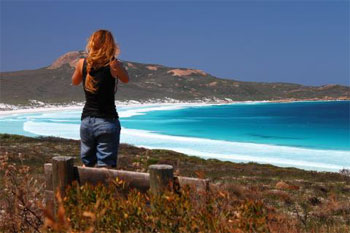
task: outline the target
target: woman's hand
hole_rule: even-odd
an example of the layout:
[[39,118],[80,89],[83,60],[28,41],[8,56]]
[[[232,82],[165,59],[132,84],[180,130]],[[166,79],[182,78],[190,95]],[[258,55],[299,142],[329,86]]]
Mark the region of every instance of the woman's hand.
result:
[[111,73],[114,78],[119,78],[122,82],[127,83],[129,82],[129,76],[127,72],[124,68],[119,60],[115,59],[114,60],[110,62],[110,69]]

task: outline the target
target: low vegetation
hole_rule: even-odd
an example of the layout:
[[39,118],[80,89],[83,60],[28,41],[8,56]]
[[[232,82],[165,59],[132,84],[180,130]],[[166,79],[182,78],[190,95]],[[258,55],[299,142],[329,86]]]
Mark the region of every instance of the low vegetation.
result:
[[350,232],[350,178],[346,170],[338,173],[304,171],[296,168],[283,168],[253,163],[233,163],[210,159],[206,160],[167,150],[150,150],[125,144],[121,144],[118,162],[118,169],[146,172],[149,164],[164,163],[173,165],[177,175],[209,178],[218,187],[207,193],[197,193],[186,187],[179,193],[168,192],[161,196],[154,196],[150,193],[140,193],[135,190],[125,190],[123,181],[113,179],[108,186],[73,185],[68,191],[65,198],[57,197],[59,205],[58,213],[55,218],[45,209],[43,199],[44,181],[43,164],[50,161],[53,156],[63,155],[76,157],[76,164],[79,164],[79,141],[48,137],[44,138],[32,138],[4,134],[0,136],[0,232],[108,232],[112,231],[119,232]]

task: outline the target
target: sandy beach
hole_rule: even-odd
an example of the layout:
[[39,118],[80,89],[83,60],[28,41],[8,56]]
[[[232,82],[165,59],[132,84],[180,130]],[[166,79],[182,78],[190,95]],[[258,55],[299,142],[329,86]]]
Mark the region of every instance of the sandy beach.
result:
[[[244,101],[223,100],[219,99],[215,101],[211,100],[205,101],[196,101],[190,102],[186,101],[182,102],[177,100],[168,98],[164,101],[159,101],[161,100],[142,102],[132,100],[124,102],[118,101],[115,102],[117,108],[120,107],[143,107],[162,106],[166,105],[187,106],[191,105],[195,106],[212,105],[238,104],[245,104],[268,103],[288,103],[299,102],[322,101],[345,101],[348,99],[316,99],[298,100],[294,99],[272,100]],[[42,103],[38,105],[24,106],[11,105],[0,103],[0,116],[15,114],[31,113],[44,112],[51,112],[69,110],[82,110],[85,102],[77,102],[75,103],[58,105],[48,104]]]
[[[7,106],[13,109],[0,110],[0,116],[3,115],[20,114],[27,113],[46,112],[66,110],[81,110],[84,105],[84,102],[70,104],[54,106],[49,104],[40,106],[23,106],[20,108],[16,106],[8,105]],[[210,101],[206,102],[203,101],[199,102],[182,102],[178,101],[166,102],[144,102],[144,103],[136,101],[120,102],[116,101],[115,103],[117,108],[120,107],[143,107],[162,106],[169,105],[184,106],[193,105],[197,106],[206,105],[220,105],[224,104],[247,103],[269,102],[271,101],[242,101],[222,102],[224,101],[218,102],[214,102]],[[2,106],[5,106],[3,103]]]

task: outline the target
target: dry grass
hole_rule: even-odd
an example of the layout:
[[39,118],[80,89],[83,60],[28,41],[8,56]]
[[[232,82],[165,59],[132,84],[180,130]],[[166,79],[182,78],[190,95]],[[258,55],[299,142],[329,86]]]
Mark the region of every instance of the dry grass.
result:
[[[200,206],[204,217],[212,229],[207,231],[215,232],[220,225],[231,226],[233,221],[237,229],[248,228],[258,232],[350,232],[350,177],[345,174],[333,173],[320,173],[291,168],[281,168],[269,165],[261,165],[253,163],[239,164],[214,160],[205,160],[166,150],[149,150],[121,144],[118,169],[141,171],[147,171],[148,165],[156,163],[165,163],[173,165],[178,175],[187,176],[204,176],[210,179],[219,186],[219,190],[213,190],[212,196],[205,197],[212,201],[206,206],[199,199],[197,203],[190,196],[192,215],[197,216]],[[45,222],[48,226],[49,214],[45,220],[42,206],[43,198],[43,164],[50,161],[51,157],[58,155],[76,156],[79,152],[79,141],[50,138],[36,139],[10,135],[0,135],[1,142],[0,149],[0,158],[1,164],[0,175],[0,231],[9,232],[29,232],[42,231]],[[175,222],[165,213],[172,214],[171,210],[175,211],[179,219],[190,226],[193,222],[182,219],[181,212],[184,204],[181,198],[168,194],[169,198],[175,202],[167,203],[172,209],[165,208],[163,212],[154,212],[154,210],[145,208],[140,216],[144,216],[144,220],[140,218],[136,221],[143,221],[157,229],[153,226],[155,219],[162,219],[164,230]],[[92,207],[98,203],[96,199],[90,202],[70,202],[68,210],[66,202],[62,200],[65,216],[72,221],[73,215],[77,214],[76,225],[69,225],[70,229],[79,229],[78,219],[89,219],[90,213],[98,214]],[[113,211],[123,207],[128,215],[133,215],[132,210],[137,212],[136,206],[147,206],[147,197],[131,192],[129,196],[125,196],[118,201],[121,206],[115,206]],[[74,200],[84,193],[93,193],[100,196],[102,187],[82,187],[83,191],[79,194],[72,192],[69,200]],[[86,209],[87,213],[73,212],[75,205]],[[111,195],[109,202],[104,203],[106,207],[111,206],[116,197]],[[124,219],[112,214],[113,218],[125,227],[123,223]],[[204,207],[214,210],[210,216]],[[58,219],[51,219],[53,225]],[[233,215],[242,217],[232,219]],[[151,220],[145,216],[153,216]],[[225,231],[233,230],[226,227]],[[137,198],[138,202],[132,203]],[[218,221],[210,220],[211,217]],[[249,215],[252,219],[248,221]],[[88,231],[89,227],[83,229]]]

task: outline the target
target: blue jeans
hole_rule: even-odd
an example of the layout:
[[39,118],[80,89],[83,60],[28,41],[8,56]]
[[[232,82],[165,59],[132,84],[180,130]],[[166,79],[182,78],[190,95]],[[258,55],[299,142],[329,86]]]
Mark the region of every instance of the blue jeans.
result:
[[91,167],[96,165],[100,167],[108,166],[112,167],[116,167],[117,163],[117,159],[120,140],[120,134],[121,128],[120,123],[118,118],[114,119],[92,117],[87,117],[83,118],[81,122],[80,130],[81,146],[81,158],[83,163],[87,166]]

